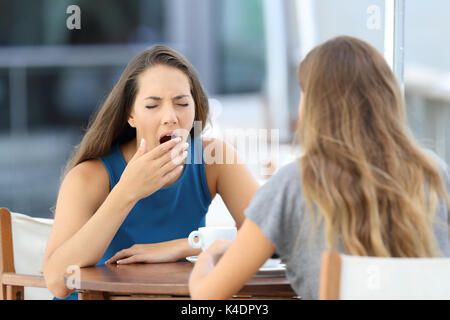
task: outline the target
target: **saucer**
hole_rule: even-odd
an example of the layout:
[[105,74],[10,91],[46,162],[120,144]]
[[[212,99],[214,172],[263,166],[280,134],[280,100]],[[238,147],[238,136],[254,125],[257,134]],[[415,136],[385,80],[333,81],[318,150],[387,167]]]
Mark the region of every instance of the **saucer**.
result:
[[259,270],[253,277],[283,277],[285,276],[286,266],[284,263],[279,263],[278,265],[271,267],[261,267]]
[[[262,275],[269,274],[267,275],[278,274],[284,274],[284,272],[286,269],[286,268],[285,264],[280,262],[276,265],[271,267],[263,267],[259,268],[257,275]],[[189,256],[185,258],[187,259],[186,260],[192,263],[194,263],[198,260],[198,256]]]
[[190,256],[186,257],[186,259],[187,260],[192,263],[194,263],[198,260],[198,256]]
[[259,272],[268,272],[285,271],[286,269],[286,268],[285,264],[280,263],[278,266],[270,267],[261,267],[259,270]]
[[281,259],[277,258],[276,259],[270,258],[263,264],[261,268],[265,268],[263,269],[270,268],[279,267],[279,266],[281,263]]

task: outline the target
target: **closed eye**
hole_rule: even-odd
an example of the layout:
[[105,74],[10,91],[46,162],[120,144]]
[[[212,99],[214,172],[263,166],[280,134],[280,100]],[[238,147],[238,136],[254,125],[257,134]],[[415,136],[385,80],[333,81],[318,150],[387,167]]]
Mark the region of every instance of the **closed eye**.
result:
[[179,104],[177,105],[184,107],[186,107],[190,104]]
[[155,105],[151,106],[146,106],[146,108],[151,109],[158,107],[158,105]]

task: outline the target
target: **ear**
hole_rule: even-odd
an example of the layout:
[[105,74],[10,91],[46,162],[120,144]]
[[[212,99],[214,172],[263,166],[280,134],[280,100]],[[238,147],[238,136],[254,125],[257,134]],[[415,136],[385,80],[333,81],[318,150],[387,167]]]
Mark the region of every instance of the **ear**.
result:
[[129,116],[128,121],[129,125],[134,128],[137,126],[135,126],[134,115],[132,111]]

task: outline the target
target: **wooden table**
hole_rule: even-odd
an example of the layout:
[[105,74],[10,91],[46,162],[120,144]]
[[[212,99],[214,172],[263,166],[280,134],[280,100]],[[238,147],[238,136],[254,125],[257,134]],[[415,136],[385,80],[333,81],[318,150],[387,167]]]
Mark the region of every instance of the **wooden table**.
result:
[[[179,262],[175,263],[145,264],[115,265],[104,265],[80,269],[80,281],[76,284],[75,289],[80,292],[79,299],[86,300],[99,300],[108,299],[112,300],[127,299],[189,299],[188,279],[193,267],[191,262]],[[284,275],[269,275],[265,274],[262,276],[256,275],[249,280],[234,298],[257,299],[288,299],[295,298],[296,294],[291,287]],[[66,277],[66,285],[70,278]]]

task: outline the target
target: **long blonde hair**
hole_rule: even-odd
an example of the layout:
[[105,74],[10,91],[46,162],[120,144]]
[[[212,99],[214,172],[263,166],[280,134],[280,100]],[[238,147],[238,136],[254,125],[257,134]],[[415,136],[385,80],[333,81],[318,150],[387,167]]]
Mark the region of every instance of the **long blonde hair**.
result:
[[298,129],[298,137],[305,153],[300,160],[303,193],[310,212],[324,222],[326,239],[329,247],[334,247],[340,242],[348,254],[364,256],[405,257],[431,257],[439,254],[439,248],[433,230],[434,215],[440,198],[450,203],[438,168],[433,158],[423,151],[410,132],[407,126],[403,96],[395,76],[380,53],[366,42],[350,37],[341,36],[328,41],[312,50],[299,66],[298,72],[300,85],[304,94]]

